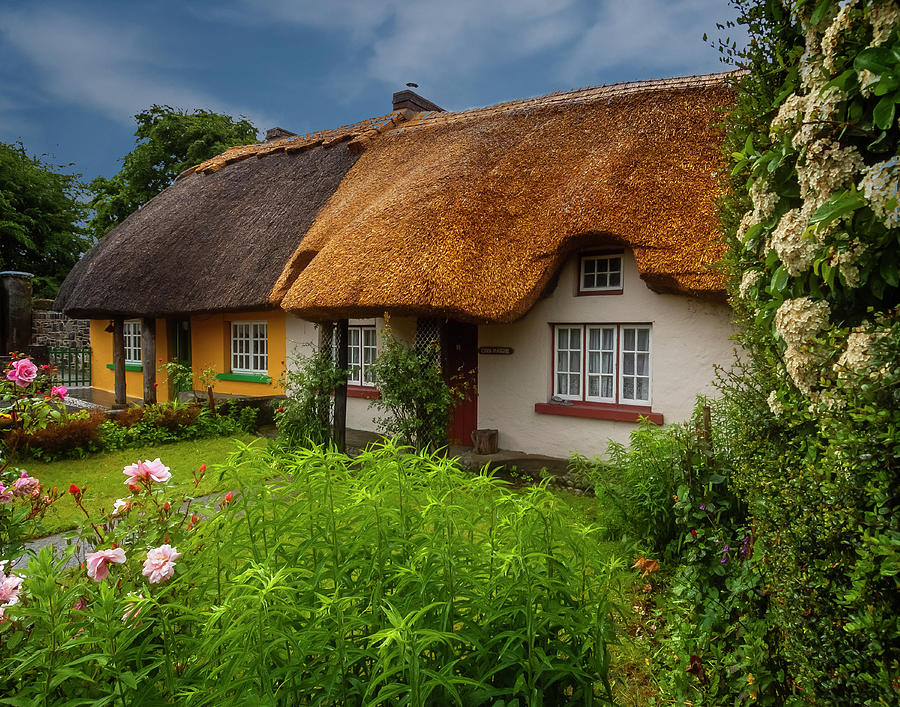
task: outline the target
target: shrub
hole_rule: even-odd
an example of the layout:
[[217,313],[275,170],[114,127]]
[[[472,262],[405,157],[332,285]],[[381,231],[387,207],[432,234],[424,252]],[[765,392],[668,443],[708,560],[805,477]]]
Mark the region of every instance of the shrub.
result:
[[8,448],[39,458],[54,458],[70,453],[88,453],[99,451],[102,447],[100,428],[106,418],[106,414],[103,410],[69,416],[67,419],[27,433],[24,429],[14,429],[8,432],[5,439]]
[[285,400],[279,403],[275,418],[279,443],[290,449],[304,445],[325,444],[331,440],[333,391],[345,379],[327,351],[313,349],[308,355],[294,354],[284,374]]
[[[411,705],[590,704],[608,696],[608,644],[615,639],[616,575],[623,564],[600,551],[595,528],[583,526],[544,486],[523,493],[506,491],[494,477],[466,474],[445,458],[410,454],[389,444],[352,459],[317,447],[279,458],[243,448],[221,472],[242,488],[232,501],[209,509],[191,529],[162,507],[163,493],[152,500],[142,493],[134,497],[144,508],[133,508],[105,541],[116,539],[126,557],[103,582],[90,581],[80,567],[68,570],[46,550],[30,563],[21,602],[8,611],[14,620],[1,625],[0,663],[7,689],[20,700],[56,704],[74,700],[209,705],[249,703],[343,705],[407,704]],[[172,578],[152,585],[139,573],[146,549],[166,539],[179,551]],[[277,486],[245,488],[240,480],[260,465],[283,479]]]
[[393,437],[420,450],[435,449],[446,445],[451,410],[459,396],[443,378],[436,344],[421,351],[397,340],[386,327],[382,333],[382,347],[373,365],[376,386],[381,395],[370,404],[387,414],[377,420],[380,429],[387,437]]

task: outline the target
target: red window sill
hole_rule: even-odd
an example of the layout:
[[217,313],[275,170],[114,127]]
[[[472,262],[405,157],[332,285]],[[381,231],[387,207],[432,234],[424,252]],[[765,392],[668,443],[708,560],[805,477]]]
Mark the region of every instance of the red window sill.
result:
[[347,398],[357,398],[373,400],[381,397],[380,392],[375,388],[370,386],[348,385],[347,390]]
[[642,419],[646,419],[655,424],[663,424],[663,415],[641,406],[608,404],[602,403],[575,402],[570,405],[550,403],[535,403],[535,413],[594,419],[630,422],[638,422]]

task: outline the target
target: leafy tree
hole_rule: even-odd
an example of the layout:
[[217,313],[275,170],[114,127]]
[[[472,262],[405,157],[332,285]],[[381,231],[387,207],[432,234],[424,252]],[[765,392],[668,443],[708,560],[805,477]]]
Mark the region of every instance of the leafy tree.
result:
[[86,205],[78,199],[85,191],[79,175],[59,173],[58,167],[28,155],[23,145],[0,143],[0,270],[17,270],[34,273],[34,290],[37,295],[52,296],[62,280],[90,243],[80,224],[86,213]]
[[90,203],[96,214],[89,222],[89,230],[96,238],[100,238],[174,181],[178,174],[191,167],[222,153],[229,147],[257,142],[257,130],[249,121],[205,110],[197,110],[191,113],[165,106],[154,105],[148,109],[137,114],[136,147],[124,157],[122,169],[110,179],[98,177],[89,184],[95,198]]

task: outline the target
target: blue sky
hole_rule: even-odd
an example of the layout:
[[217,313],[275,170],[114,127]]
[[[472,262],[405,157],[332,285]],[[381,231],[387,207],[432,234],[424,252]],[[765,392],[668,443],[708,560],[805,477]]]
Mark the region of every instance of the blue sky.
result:
[[261,132],[275,125],[300,133],[347,124],[391,111],[391,94],[409,82],[419,83],[418,92],[446,109],[456,110],[588,85],[725,70],[717,51],[701,40],[704,32],[715,38],[716,24],[734,16],[726,0],[220,0],[213,2],[182,0],[0,0],[0,142],[23,142],[28,150],[89,179],[118,172],[120,158],[134,147],[134,114],[156,102],[186,109],[205,108],[249,118]]

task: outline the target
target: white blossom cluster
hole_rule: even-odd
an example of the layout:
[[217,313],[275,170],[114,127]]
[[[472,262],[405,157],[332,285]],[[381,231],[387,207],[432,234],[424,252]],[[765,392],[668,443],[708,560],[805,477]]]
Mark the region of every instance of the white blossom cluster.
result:
[[885,0],[881,2],[873,2],[869,8],[867,13],[867,17],[873,29],[873,39],[869,46],[878,46],[882,44],[890,37],[891,33],[900,21],[900,7],[895,0]]
[[770,393],[767,399],[767,403],[770,410],[775,417],[781,417],[784,412],[784,408],[777,396],[777,391],[773,390]]
[[889,228],[895,228],[900,226],[900,208],[898,208],[898,182],[900,182],[900,160],[895,156],[885,161],[877,163],[863,170],[863,177],[859,184],[859,188],[864,194],[876,216]]
[[815,228],[808,229],[808,215],[799,209],[791,209],[782,216],[769,238],[768,247],[774,249],[790,275],[795,276],[807,271],[812,264],[822,245],[821,241]]
[[804,201],[804,207],[810,214],[827,201],[838,191],[853,184],[864,167],[863,159],[854,147],[842,147],[838,142],[826,138],[817,140],[808,146],[804,160],[798,161],[796,168],[801,197]]
[[839,374],[846,373],[865,373],[870,367],[871,361],[870,348],[872,344],[878,337],[876,333],[864,331],[865,327],[860,327],[849,334],[845,350],[840,357],[834,368]]
[[836,56],[843,37],[851,28],[851,9],[857,4],[857,0],[851,0],[841,7],[833,21],[824,34],[821,44],[821,49],[823,57],[823,65],[830,73],[834,73]]
[[807,395],[811,395],[818,384],[822,360],[813,349],[814,338],[828,324],[830,312],[829,304],[824,301],[815,301],[807,297],[803,297],[785,301],[778,309],[775,316],[776,333],[784,340],[787,346],[784,356],[785,367],[788,374],[798,389]]
[[764,277],[764,273],[759,270],[749,270],[743,273],[739,289],[739,294],[742,299],[748,299],[752,288]]
[[771,190],[767,180],[758,179],[753,182],[750,188],[750,197],[754,208],[753,217],[756,222],[766,221],[773,215],[779,200],[778,194]]
[[778,309],[775,316],[775,324],[776,332],[785,342],[790,347],[798,347],[807,344],[821,331],[826,327],[829,321],[830,308],[827,302],[820,300],[813,300],[807,296],[794,299],[785,300]]
[[834,267],[837,267],[847,286],[854,289],[860,285],[860,275],[859,260],[862,255],[867,249],[868,245],[857,239],[852,239],[846,249],[834,252],[828,263]]

